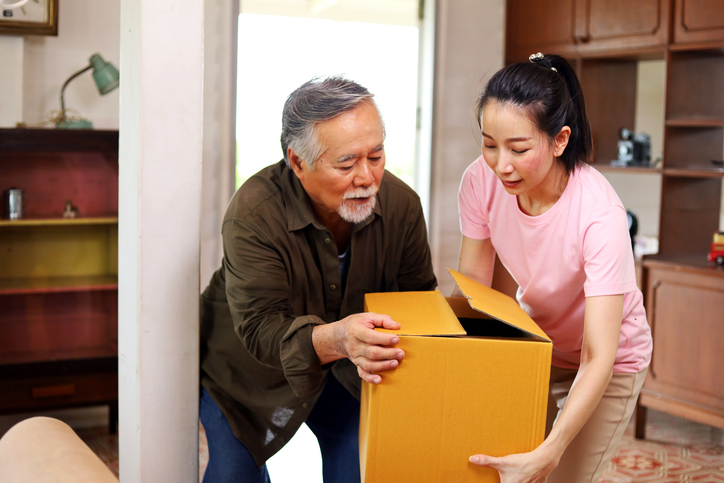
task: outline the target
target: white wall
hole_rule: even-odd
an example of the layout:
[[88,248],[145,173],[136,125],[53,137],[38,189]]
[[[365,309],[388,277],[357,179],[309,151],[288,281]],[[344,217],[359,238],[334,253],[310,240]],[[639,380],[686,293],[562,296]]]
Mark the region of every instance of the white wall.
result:
[[[24,83],[23,102],[23,120],[29,125],[35,125],[46,121],[51,110],[59,110],[59,93],[64,81],[75,72],[87,66],[91,54],[98,53],[106,60],[119,68],[120,44],[120,0],[105,0],[101,2],[92,0],[62,0],[59,6],[58,36],[29,36],[25,37],[23,76]],[[100,95],[89,71],[75,79],[66,87],[65,98],[66,107],[74,109],[91,121],[96,129],[118,129],[119,88],[104,96]]]
[[23,119],[22,113],[23,109],[22,103],[23,83],[24,41],[23,37],[17,36],[0,36],[0,60],[2,58],[3,68],[0,72],[0,93],[6,93],[2,97],[0,104],[0,127],[14,127],[17,122],[21,122]]
[[461,237],[458,218],[457,193],[463,170],[481,154],[479,129],[474,113],[474,107],[477,95],[489,77],[503,66],[505,0],[438,0],[436,12],[435,74],[432,155],[430,227],[430,239],[434,266],[440,289],[444,294],[450,294],[454,284],[446,269],[457,269],[457,264]]

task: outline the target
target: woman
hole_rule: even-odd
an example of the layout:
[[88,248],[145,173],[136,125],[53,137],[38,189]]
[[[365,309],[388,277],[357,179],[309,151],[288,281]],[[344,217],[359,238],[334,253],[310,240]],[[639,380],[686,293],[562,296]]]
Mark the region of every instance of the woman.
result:
[[632,415],[650,361],[652,342],[640,292],[636,286],[635,271],[625,208],[606,179],[587,164],[593,156],[592,137],[579,81],[570,65],[561,56],[534,54],[529,62],[510,65],[493,75],[478,101],[477,112],[482,132],[482,156],[468,167],[462,180],[458,199],[463,238],[458,270],[490,287],[496,253],[518,284],[517,298],[520,305],[553,341],[548,417],[545,441],[533,452],[496,458],[485,455],[471,455],[470,462],[498,469],[502,482],[597,482]]

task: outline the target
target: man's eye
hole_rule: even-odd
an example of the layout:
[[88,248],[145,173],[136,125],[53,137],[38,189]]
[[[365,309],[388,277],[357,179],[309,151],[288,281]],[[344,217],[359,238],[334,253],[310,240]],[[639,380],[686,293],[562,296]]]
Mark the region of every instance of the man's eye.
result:
[[348,171],[349,171],[354,167],[352,166],[341,166],[343,167],[338,167],[339,170],[347,172]]
[[368,159],[372,162],[376,162],[381,160],[383,158],[380,156],[376,156],[378,157],[369,157]]

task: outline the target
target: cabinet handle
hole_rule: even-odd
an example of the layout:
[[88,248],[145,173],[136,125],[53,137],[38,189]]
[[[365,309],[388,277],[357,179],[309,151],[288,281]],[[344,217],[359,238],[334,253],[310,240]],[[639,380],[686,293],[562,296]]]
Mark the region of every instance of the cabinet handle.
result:
[[75,394],[75,389],[73,384],[69,384],[67,385],[62,385],[48,386],[36,387],[32,388],[32,397],[35,399],[40,399],[57,397],[72,396]]

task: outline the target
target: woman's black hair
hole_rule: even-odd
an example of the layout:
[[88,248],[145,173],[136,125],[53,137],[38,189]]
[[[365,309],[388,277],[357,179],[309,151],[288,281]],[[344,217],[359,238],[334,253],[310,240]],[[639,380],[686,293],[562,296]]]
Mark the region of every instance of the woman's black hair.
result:
[[509,65],[495,73],[478,99],[476,110],[479,125],[483,109],[491,99],[501,103],[509,103],[523,108],[528,112],[533,123],[552,141],[564,126],[570,126],[571,132],[568,143],[560,159],[569,175],[578,165],[593,161],[593,146],[590,125],[586,111],[583,95],[579,81],[571,65],[562,57],[555,55],[544,55],[531,55],[531,62],[522,62]]

